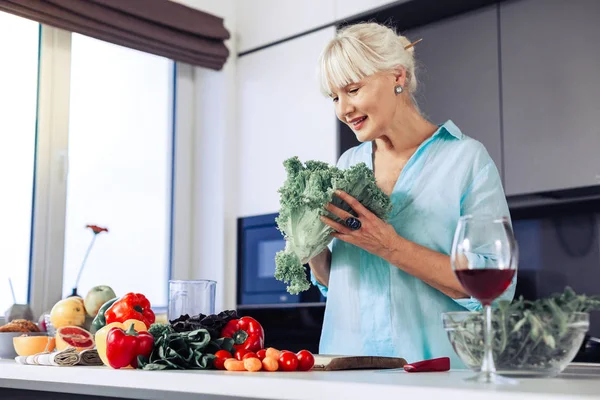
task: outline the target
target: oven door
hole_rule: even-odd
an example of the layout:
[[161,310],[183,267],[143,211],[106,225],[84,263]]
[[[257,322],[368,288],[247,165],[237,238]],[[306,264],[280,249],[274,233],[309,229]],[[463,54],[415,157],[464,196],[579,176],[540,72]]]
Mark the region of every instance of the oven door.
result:
[[274,278],[275,268],[275,254],[285,248],[285,241],[275,222],[277,213],[254,217],[240,218],[238,222],[239,243],[238,248],[238,305],[276,305],[322,302],[324,299],[316,287],[311,287],[311,289],[298,295],[291,295],[286,290],[286,285]]

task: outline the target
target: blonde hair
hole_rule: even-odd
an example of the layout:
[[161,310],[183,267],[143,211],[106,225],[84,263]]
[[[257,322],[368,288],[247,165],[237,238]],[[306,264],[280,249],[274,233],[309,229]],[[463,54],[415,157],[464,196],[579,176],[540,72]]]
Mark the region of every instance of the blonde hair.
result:
[[407,81],[405,87],[412,96],[416,90],[417,86],[415,70],[414,47],[406,48],[411,42],[405,37],[398,34],[389,27],[376,23],[360,23],[342,28],[323,50],[319,59],[318,70],[318,77],[321,92],[328,96],[337,88],[341,88],[359,81],[368,76],[380,72],[391,72],[401,67],[405,69],[407,74]]

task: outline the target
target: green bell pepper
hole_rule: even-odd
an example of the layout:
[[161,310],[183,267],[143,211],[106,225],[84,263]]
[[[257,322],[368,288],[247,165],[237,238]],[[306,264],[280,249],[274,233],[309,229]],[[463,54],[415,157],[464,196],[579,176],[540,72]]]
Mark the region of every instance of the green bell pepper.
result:
[[105,313],[120,297],[115,297],[102,305],[99,310],[97,315],[93,320],[91,326],[90,331],[93,335],[99,330],[105,326],[106,326],[106,320]]

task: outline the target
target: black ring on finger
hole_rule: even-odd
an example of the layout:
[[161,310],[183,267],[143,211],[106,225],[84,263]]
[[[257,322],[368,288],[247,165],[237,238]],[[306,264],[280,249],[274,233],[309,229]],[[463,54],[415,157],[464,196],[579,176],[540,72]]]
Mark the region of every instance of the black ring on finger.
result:
[[352,230],[357,230],[361,228],[361,224],[360,220],[354,217],[348,217],[345,221],[346,226]]

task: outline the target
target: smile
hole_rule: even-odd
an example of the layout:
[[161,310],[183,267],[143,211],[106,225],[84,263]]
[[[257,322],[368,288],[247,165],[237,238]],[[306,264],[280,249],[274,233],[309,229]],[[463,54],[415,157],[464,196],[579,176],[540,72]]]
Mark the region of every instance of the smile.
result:
[[364,122],[367,118],[367,116],[362,117],[351,120],[350,123],[350,124],[354,130],[360,130],[364,124]]

